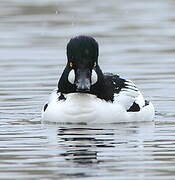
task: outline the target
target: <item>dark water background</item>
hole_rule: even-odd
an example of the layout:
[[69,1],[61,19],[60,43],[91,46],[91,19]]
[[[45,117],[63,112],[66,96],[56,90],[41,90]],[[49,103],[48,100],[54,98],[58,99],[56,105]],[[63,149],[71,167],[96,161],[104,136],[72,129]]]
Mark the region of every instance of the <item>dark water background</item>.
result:
[[[138,180],[149,179],[164,180],[175,179],[175,57],[175,2],[171,0],[131,0],[110,0],[106,1],[90,0],[86,1],[76,0],[12,0],[0,0],[0,7],[0,133],[0,179],[33,179],[83,179],[108,180],[112,179],[131,180]],[[46,100],[50,91],[55,88],[59,77],[65,65],[65,47],[68,40],[73,36],[82,34],[92,35],[100,43],[100,62],[103,70],[118,73],[124,77],[133,80],[140,88],[145,96],[152,101],[156,109],[155,123],[142,123],[88,126],[84,125],[46,126],[41,124],[41,107]]]

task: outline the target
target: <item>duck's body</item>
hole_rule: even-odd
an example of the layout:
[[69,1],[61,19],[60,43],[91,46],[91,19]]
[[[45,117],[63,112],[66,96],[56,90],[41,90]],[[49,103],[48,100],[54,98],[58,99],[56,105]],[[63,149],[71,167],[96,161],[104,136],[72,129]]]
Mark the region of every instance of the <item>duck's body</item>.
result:
[[57,94],[56,90],[52,92],[49,104],[46,111],[42,113],[43,117],[43,121],[55,122],[60,123],[111,123],[128,122],[132,122],[141,121],[139,122],[148,121],[152,121],[154,116],[154,108],[152,104],[152,103],[141,108],[141,110],[137,112],[131,112],[133,111],[128,112],[123,105],[117,102],[111,103],[112,102],[107,102],[98,98],[94,95],[87,94],[73,93],[68,94],[65,101],[63,100],[58,101],[59,94]]
[[45,105],[42,111],[42,117],[43,121],[62,123],[113,123],[124,122],[147,121],[152,121],[154,116],[154,108],[151,102],[145,100],[140,92],[137,88],[132,81],[125,80],[116,75],[110,73],[106,74],[103,73],[100,68],[97,61],[98,55],[98,45],[94,39],[90,37],[84,36],[80,36],[72,39],[68,44],[67,49],[68,63],[58,83],[58,89],[54,90],[51,95],[49,101]]

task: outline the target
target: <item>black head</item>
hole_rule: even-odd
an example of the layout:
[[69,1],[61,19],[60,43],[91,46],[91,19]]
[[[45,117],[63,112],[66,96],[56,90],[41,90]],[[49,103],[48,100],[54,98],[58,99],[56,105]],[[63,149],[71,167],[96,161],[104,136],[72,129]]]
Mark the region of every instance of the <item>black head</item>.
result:
[[67,45],[67,56],[69,64],[71,62],[75,65],[84,65],[88,66],[92,68],[95,62],[97,65],[98,55],[98,44],[95,39],[89,36],[79,36],[72,38]]
[[[87,36],[78,36],[73,38],[72,38],[67,45],[67,57],[68,61],[67,66],[70,70],[69,76],[68,80],[73,84],[76,86],[76,91],[79,92],[89,92],[92,84],[93,79],[92,78],[92,72],[98,65],[98,44],[94,38]],[[94,75],[97,76],[97,75],[98,74]]]

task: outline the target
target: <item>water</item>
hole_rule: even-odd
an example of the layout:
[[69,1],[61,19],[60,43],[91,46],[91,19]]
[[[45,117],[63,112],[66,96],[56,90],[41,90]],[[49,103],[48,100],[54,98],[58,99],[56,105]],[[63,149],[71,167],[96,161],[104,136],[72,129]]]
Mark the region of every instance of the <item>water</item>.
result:
[[[109,179],[134,180],[153,179],[164,180],[175,179],[175,96],[174,92],[175,86],[175,30],[175,4],[173,0],[158,0],[154,1],[132,0],[85,1],[75,0],[32,0],[28,1],[18,0],[1,0],[0,13],[0,137],[0,179],[6,180],[17,179],[88,179],[104,180]],[[77,34],[88,34],[96,38],[100,45],[100,63],[103,70],[118,73],[124,77],[132,79],[140,88],[146,97],[152,101],[156,109],[155,123],[135,123],[99,125],[90,126],[86,125],[41,125],[40,111],[51,90],[55,88],[59,77],[66,63],[65,58],[65,47],[68,40]]]

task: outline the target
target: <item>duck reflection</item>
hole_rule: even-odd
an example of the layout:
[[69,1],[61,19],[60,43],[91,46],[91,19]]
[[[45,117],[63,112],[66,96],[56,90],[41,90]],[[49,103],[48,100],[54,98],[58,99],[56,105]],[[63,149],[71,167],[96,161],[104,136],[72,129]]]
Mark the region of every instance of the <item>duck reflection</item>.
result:
[[[87,128],[66,128],[62,127],[58,128],[58,130],[57,135],[60,143],[61,141],[63,146],[67,148],[67,152],[60,154],[65,157],[66,160],[68,160],[72,161],[76,163],[83,164],[95,163],[99,163],[100,161],[98,158],[98,148],[101,147],[107,148],[112,147],[114,147],[111,142],[114,140],[112,139],[106,139],[106,141],[101,137],[100,139],[100,136],[104,136],[105,134],[98,133],[103,129]],[[111,136],[114,133],[110,133]]]
[[153,138],[154,130],[154,123],[144,124],[146,123],[140,124],[126,124],[98,125],[94,126],[80,125],[48,126],[48,139],[50,144],[54,145],[56,154],[53,156],[61,157],[63,161],[67,164],[66,162],[70,162],[74,164],[98,164],[102,162],[111,162],[116,161],[115,162],[121,163],[121,161],[125,162],[128,157],[133,153],[137,158],[139,153],[139,158],[144,159],[145,155],[144,150],[143,152],[144,146],[144,142]]

